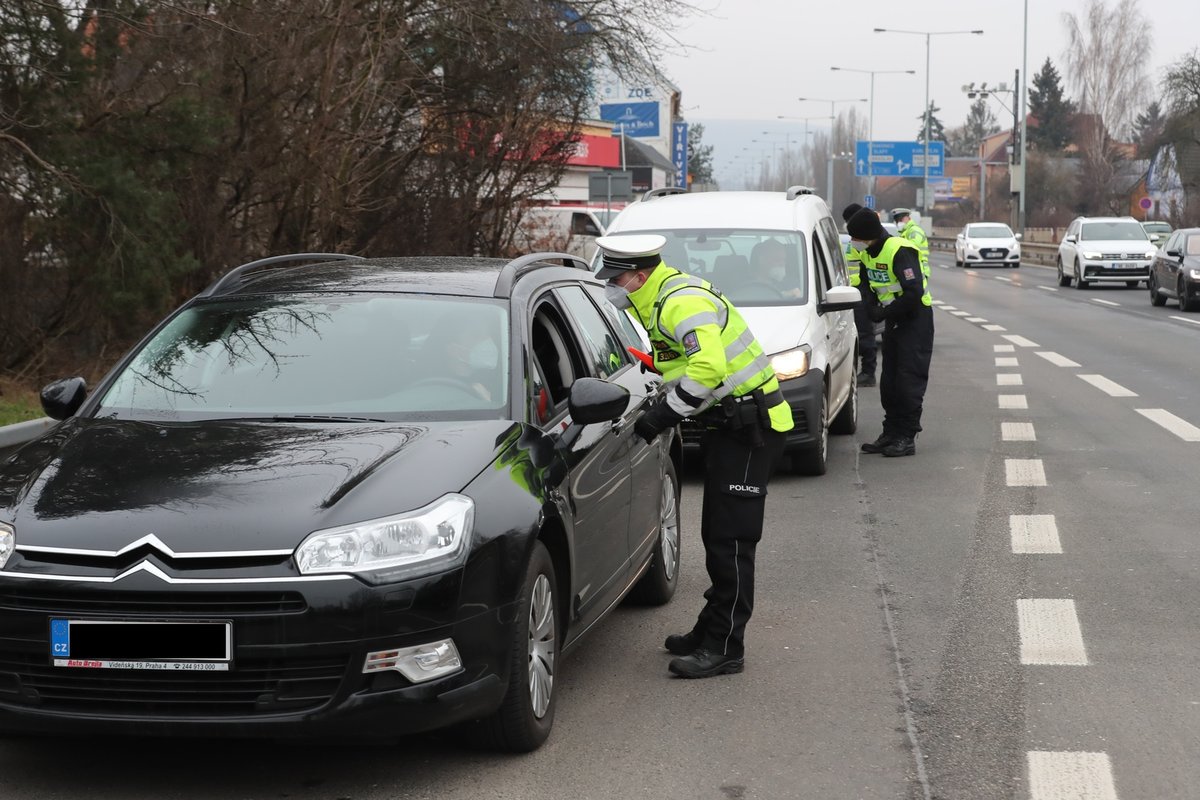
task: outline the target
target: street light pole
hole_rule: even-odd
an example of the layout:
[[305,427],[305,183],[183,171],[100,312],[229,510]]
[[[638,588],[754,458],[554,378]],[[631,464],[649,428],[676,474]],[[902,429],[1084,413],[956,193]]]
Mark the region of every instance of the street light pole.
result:
[[873,118],[874,82],[876,74],[915,74],[916,70],[870,70],[832,66],[830,71],[840,71],[870,74],[870,93],[868,145],[867,162],[868,194],[875,195],[875,177],[873,171]]
[[1028,78],[1028,0],[1024,1],[1023,58],[1021,76],[1021,80],[1026,82],[1015,87],[1020,93],[1021,118],[1020,123],[1020,143],[1019,147],[1020,159],[1017,184],[1017,190],[1019,194],[1018,207],[1018,232],[1024,235],[1026,218],[1026,122],[1027,118],[1026,101]]
[[[805,102],[829,102],[831,107],[830,119],[831,123],[829,146],[830,157],[832,158],[834,150],[834,126],[836,122],[835,109],[835,104],[840,103],[868,102],[867,98],[834,99],[820,98],[798,97],[798,101]],[[831,160],[828,169],[828,192],[826,200],[832,209],[833,180],[832,173],[832,162]]]
[[924,36],[926,41],[926,85],[925,89],[924,124],[923,190],[921,207],[923,215],[928,216],[928,212],[931,205],[929,193],[929,146],[931,122],[930,101],[930,44],[932,35],[947,35],[966,34],[981,35],[985,32],[981,29],[950,31],[919,31],[879,28],[874,28],[875,33],[898,33]]

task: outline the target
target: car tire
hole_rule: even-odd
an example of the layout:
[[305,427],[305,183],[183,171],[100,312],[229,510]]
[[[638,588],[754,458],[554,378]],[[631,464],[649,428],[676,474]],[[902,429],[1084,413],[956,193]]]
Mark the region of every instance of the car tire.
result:
[[964,263],[958,256],[956,252],[955,257],[955,266],[958,267],[963,267]]
[[507,752],[532,752],[547,739],[552,726],[557,697],[554,684],[559,656],[562,606],[557,597],[558,587],[554,564],[545,545],[537,540],[526,568],[524,581],[518,602],[510,650],[510,670],[508,687],[500,708],[491,716],[468,728],[481,743],[492,749]]
[[1181,276],[1178,282],[1178,291],[1179,307],[1181,311],[1192,311],[1197,310],[1198,306],[1197,299],[1193,296],[1189,296],[1187,284]]
[[855,433],[857,429],[858,413],[858,399],[857,370],[852,370],[851,377],[851,385],[849,394],[841,409],[831,422],[829,428],[831,434],[840,435],[850,435]]
[[820,396],[820,404],[815,422],[817,434],[816,442],[804,449],[795,451],[791,454],[791,463],[792,471],[798,474],[812,476],[824,475],[827,470],[827,464],[829,441],[829,430],[826,424],[827,408],[826,395],[823,391]]
[[1153,272],[1147,282],[1150,297],[1150,301],[1153,306],[1160,307],[1166,304],[1166,297],[1159,290],[1155,276],[1154,277]]
[[1074,280],[1074,285],[1077,290],[1083,290],[1088,288],[1088,282],[1083,279],[1082,274],[1083,276],[1082,268],[1078,261],[1075,263]]
[[680,484],[674,463],[668,458],[663,477],[659,510],[659,536],[647,570],[630,591],[629,598],[635,604],[651,606],[665,605],[672,599],[678,583],[681,551],[680,500]]
[[1071,279],[1065,275],[1061,259],[1061,258],[1057,260],[1057,273],[1058,285],[1061,287],[1065,287],[1071,285]]

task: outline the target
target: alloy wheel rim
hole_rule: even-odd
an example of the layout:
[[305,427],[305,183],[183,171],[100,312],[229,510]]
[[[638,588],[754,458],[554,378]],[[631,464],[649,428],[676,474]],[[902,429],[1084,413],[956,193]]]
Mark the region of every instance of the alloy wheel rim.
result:
[[535,717],[541,719],[547,712],[552,696],[554,679],[555,653],[554,597],[547,575],[539,574],[533,588],[529,610],[529,671],[528,676],[531,705]]
[[663,477],[660,527],[661,531],[660,538],[665,576],[669,582],[674,579],[678,565],[679,551],[679,528],[678,513],[674,483],[668,474]]

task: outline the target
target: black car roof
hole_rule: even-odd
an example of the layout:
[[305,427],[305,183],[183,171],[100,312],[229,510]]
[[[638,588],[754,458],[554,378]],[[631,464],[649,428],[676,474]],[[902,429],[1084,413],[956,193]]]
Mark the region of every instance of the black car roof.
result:
[[329,261],[298,257],[307,263],[282,262],[278,265],[254,269],[256,262],[233,269],[201,294],[212,297],[226,297],[251,294],[287,294],[311,292],[406,292],[483,297],[507,297],[516,279],[536,269],[552,268],[565,271],[564,258],[575,262],[571,277],[588,278],[592,274],[582,259],[563,254],[541,253],[510,260],[495,258],[443,256],[364,258],[331,256]]

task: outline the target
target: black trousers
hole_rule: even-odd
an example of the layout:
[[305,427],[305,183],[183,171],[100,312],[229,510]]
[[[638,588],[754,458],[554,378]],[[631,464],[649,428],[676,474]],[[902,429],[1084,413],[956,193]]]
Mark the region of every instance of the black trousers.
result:
[[882,370],[879,384],[881,401],[884,412],[883,433],[893,436],[915,437],[922,429],[921,422],[924,395],[927,387],[934,335],[933,313],[931,308],[921,305],[915,314],[897,321],[890,320],[886,322],[882,345]]
[[767,486],[784,444],[785,434],[764,430],[762,444],[756,447],[742,434],[722,428],[706,430],[705,438],[706,469],[702,511],[701,534],[710,586],[704,594],[705,604],[698,616],[693,632],[704,648],[717,653],[739,657],[744,654],[744,631],[753,610],[755,550],[762,534]]
[[854,319],[859,339],[860,371],[873,375],[875,374],[877,363],[877,353],[878,347],[874,330],[874,324],[867,315],[866,302],[854,305]]

